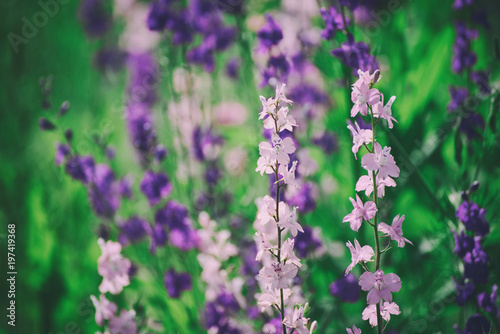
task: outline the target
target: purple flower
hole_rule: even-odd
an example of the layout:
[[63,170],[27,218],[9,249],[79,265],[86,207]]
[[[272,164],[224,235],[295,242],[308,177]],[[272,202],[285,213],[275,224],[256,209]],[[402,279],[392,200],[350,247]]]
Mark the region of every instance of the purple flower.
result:
[[57,146],[55,160],[56,165],[60,166],[69,155],[70,155],[71,151],[70,147],[68,145],[59,143]]
[[398,275],[392,273],[388,274],[384,274],[382,270],[378,269],[375,273],[365,272],[360,276],[359,283],[363,291],[369,291],[367,297],[367,302],[371,305],[376,304],[384,300],[388,302],[392,302],[392,292],[398,292],[401,288],[401,280]]
[[128,106],[126,116],[128,130],[130,139],[139,156],[140,161],[143,166],[147,166],[151,155],[153,154],[157,141],[156,132],[153,126],[152,112],[149,106],[145,104],[132,104]]
[[159,203],[162,198],[166,198],[170,193],[172,189],[172,187],[168,177],[165,173],[156,173],[152,171],[146,171],[144,176],[140,184],[140,189],[143,193],[148,199],[150,205],[152,206]]
[[111,28],[112,24],[112,19],[110,13],[106,10],[105,5],[103,0],[83,0],[80,5],[78,11],[78,17],[82,24],[85,32],[89,37],[94,38],[98,38],[105,34]]
[[359,0],[339,0],[340,5],[348,7],[351,11],[353,11],[357,8],[359,4]]
[[99,71],[104,72],[109,71],[113,72],[117,72],[122,69],[125,64],[127,57],[127,53],[116,47],[105,46],[99,49],[95,55],[93,61],[94,65]]
[[130,77],[128,89],[129,99],[129,104],[143,104],[150,106],[156,101],[157,97],[156,89],[158,84],[158,67],[154,56],[149,53],[144,53],[140,54],[130,54],[128,57],[127,62],[130,72]]
[[191,277],[187,272],[178,273],[173,269],[168,270],[170,271],[165,272],[164,283],[167,290],[168,294],[171,298],[179,298],[182,292],[191,290],[192,286],[192,282]]
[[490,333],[491,325],[487,318],[482,315],[478,314],[473,314],[467,321],[466,326],[464,331],[460,330],[458,326],[454,324],[454,327],[456,334],[477,334]]
[[267,68],[263,70],[262,77],[262,81],[259,87],[263,87],[271,83],[271,79],[276,79],[282,82],[286,82],[288,75],[290,71],[290,65],[288,61],[284,55],[282,54],[276,56],[271,56],[268,60],[267,64]]
[[482,116],[478,113],[471,111],[467,111],[460,120],[460,124],[458,130],[466,135],[469,140],[478,139],[482,137],[482,131],[484,131],[485,126],[485,122]]
[[326,40],[330,40],[334,38],[335,34],[338,30],[342,30],[349,26],[350,22],[347,18],[345,18],[346,26],[344,24],[344,19],[341,13],[336,10],[332,5],[328,10],[325,8],[321,8],[321,15],[325,23],[326,27],[321,33],[321,37]]
[[456,36],[453,48],[452,70],[456,73],[461,73],[467,68],[471,68],[475,64],[477,60],[477,56],[471,49],[471,40],[476,39],[478,35],[477,30],[469,30],[463,22],[456,22],[455,24]]
[[191,228],[191,223],[189,218],[187,209],[182,205],[175,201],[168,201],[164,207],[156,211],[155,216],[155,223],[168,227],[171,243],[176,247],[182,250],[188,250],[197,246],[199,238],[195,230]]
[[466,304],[467,302],[471,300],[474,295],[475,290],[475,286],[474,283],[470,282],[465,283],[464,278],[460,281],[459,281],[454,278],[453,277],[456,291],[456,301],[457,305],[462,306]]
[[271,15],[267,14],[266,17],[267,22],[261,28],[258,32],[257,36],[259,40],[259,49],[266,51],[274,45],[277,45],[283,38],[283,33],[281,28],[274,20]]
[[150,244],[150,248],[149,248],[151,253],[154,254],[156,253],[156,248],[159,247],[165,246],[167,242],[168,238],[168,234],[163,225],[156,223],[152,229],[150,229],[150,238],[151,236]]
[[159,163],[165,159],[167,155],[167,151],[165,147],[164,146],[160,144],[161,145],[156,146],[155,151],[155,161]]
[[92,181],[88,188],[88,192],[89,200],[94,211],[99,216],[109,218],[113,217],[120,205],[120,195],[118,191],[117,185],[115,182],[115,177],[110,167],[104,164],[99,164],[95,166],[92,177]]
[[215,67],[215,62],[213,48],[206,44],[207,43],[202,43],[201,45],[194,48],[188,51],[186,55],[186,60],[191,63],[199,65],[203,65],[204,70],[207,72],[212,72]]
[[194,31],[191,25],[191,22],[187,20],[187,15],[188,17],[187,11],[182,11],[177,14],[171,16],[168,21],[167,19],[166,28],[173,32],[172,39],[172,44],[175,45],[186,44],[190,44],[193,40]]
[[490,74],[488,71],[480,70],[479,71],[475,71],[471,72],[471,77],[472,81],[476,84],[482,94],[489,95],[491,92],[491,87],[489,83],[489,78]]
[[147,221],[137,216],[133,216],[126,221],[118,225],[120,232],[118,236],[118,241],[124,246],[129,244],[138,242],[142,239],[149,234],[151,229]]
[[193,147],[193,152],[196,159],[200,161],[213,160],[217,155],[219,146],[224,143],[224,139],[220,136],[215,134],[211,129],[206,129],[204,130],[200,127],[196,127],[193,132],[193,139],[192,143]]
[[291,205],[298,207],[300,212],[303,213],[314,211],[316,207],[317,190],[311,182],[305,182],[301,187],[301,188],[290,197],[286,196],[286,202]]
[[355,303],[359,299],[360,295],[360,287],[358,283],[358,279],[351,273],[346,276],[343,276],[335,281],[330,285],[330,293],[335,297],[339,298],[342,302]]
[[448,112],[452,112],[456,110],[463,104],[465,100],[468,96],[469,95],[467,89],[462,87],[458,87],[450,86],[449,89],[451,99],[447,107]]
[[452,6],[453,9],[455,10],[459,10],[465,8],[466,6],[470,6],[474,1],[475,0],[455,0]]
[[455,246],[453,252],[459,256],[461,258],[463,258],[466,254],[467,253],[473,250],[475,244],[474,239],[472,236],[468,236],[464,231],[462,231],[459,236],[454,229],[452,232],[454,236],[455,244]]
[[172,1],[170,0],[158,0],[152,3],[151,2],[149,13],[147,19],[147,25],[150,30],[155,31],[161,31],[164,29],[168,19],[169,19],[169,16],[173,15],[169,8]]
[[487,283],[489,275],[488,263],[489,261],[488,255],[485,253],[480,243],[479,239],[476,238],[475,243],[474,249],[466,254],[463,260],[464,264],[464,278],[468,278],[472,280],[475,284],[483,284]]
[[317,146],[321,148],[324,152],[324,153],[329,155],[337,151],[338,149],[338,141],[337,136],[332,132],[326,131],[320,136],[318,136],[312,139],[312,143]]
[[42,131],[51,131],[57,128],[56,127],[54,124],[44,117],[41,117],[39,120],[39,126]]
[[233,80],[237,80],[239,76],[238,72],[240,67],[240,61],[236,58],[231,58],[227,64],[226,67],[226,74],[229,78]]
[[277,318],[272,318],[268,323],[264,325],[263,330],[263,332],[271,334],[283,334],[282,324],[281,319]]
[[498,287],[495,283],[492,288],[492,293],[488,296],[487,292],[483,292],[477,295],[477,299],[478,305],[482,308],[487,312],[492,313],[496,316],[498,308],[496,304],[497,300]]
[[480,207],[475,203],[471,201],[464,201],[459,207],[456,213],[456,217],[458,217],[460,221],[462,221],[465,227],[469,231],[474,231],[478,236],[483,236],[489,233],[490,227],[488,222],[486,219],[486,209]]
[[312,228],[308,226],[303,227],[304,232],[298,234],[295,238],[295,243],[294,248],[300,258],[305,258],[309,256],[313,252],[318,250],[322,245],[321,240],[316,237]]
[[335,49],[331,51],[332,55],[337,58],[345,65],[353,69],[352,73],[356,77],[358,69],[365,71],[373,72],[377,69],[379,69],[379,66],[374,56],[370,54],[370,47],[363,42],[359,42],[355,43],[354,38],[350,33],[347,38],[347,41],[342,44],[340,48]]
[[124,198],[130,199],[132,196],[132,179],[131,181],[130,177],[126,176],[119,180],[118,185],[118,193]]
[[215,165],[210,165],[212,166],[207,167],[205,171],[204,176],[206,183],[210,186],[215,186],[222,176],[221,170]]
[[216,302],[221,306],[228,312],[236,312],[238,311],[240,307],[233,294],[224,289],[217,295]]
[[65,165],[65,170],[67,174],[68,174],[75,180],[81,181],[84,185],[85,184],[89,183],[92,179],[94,172],[95,165],[94,160],[91,156],[86,156],[82,157],[78,155],[72,155],[67,161]]

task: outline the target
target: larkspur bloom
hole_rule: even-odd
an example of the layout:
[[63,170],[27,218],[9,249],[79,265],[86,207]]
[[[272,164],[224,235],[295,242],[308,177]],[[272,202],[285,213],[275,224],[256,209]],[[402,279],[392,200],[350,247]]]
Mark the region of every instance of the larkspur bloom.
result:
[[376,211],[377,213],[377,208],[374,202],[370,201],[363,203],[358,195],[356,195],[356,200],[349,198],[353,206],[353,211],[349,214],[344,217],[343,222],[350,222],[350,226],[353,231],[358,231],[363,221],[363,219],[367,221],[375,217]]
[[119,294],[125,286],[130,284],[128,272],[132,263],[121,255],[121,245],[118,243],[110,241],[104,242],[103,238],[98,240],[98,242],[102,250],[102,254],[98,259],[98,272],[104,278],[99,288],[100,292],[103,293],[109,292],[113,294]]
[[299,334],[308,334],[310,333],[306,326],[307,323],[309,319],[304,317],[304,306],[301,305],[299,308],[295,308],[292,315],[288,314],[284,317],[283,323],[289,328],[293,328]]
[[293,237],[297,236],[298,231],[303,232],[303,228],[297,221],[297,208],[295,207],[291,210],[284,202],[280,202],[279,208],[280,208],[281,215],[280,219],[278,223],[279,226],[284,229],[288,229],[290,233]]
[[136,313],[135,310],[129,310],[129,311],[122,309],[119,317],[114,317],[109,321],[108,325],[109,329],[112,334],[137,334],[137,324],[135,320]]
[[358,283],[358,279],[351,272],[347,275],[341,277],[335,281],[330,285],[330,293],[335,297],[339,298],[342,302],[355,303],[359,299],[360,295],[360,287]]
[[[371,173],[368,173],[368,175],[364,175],[360,177],[356,184],[355,189],[357,192],[364,191],[366,196],[370,196],[374,189],[373,183],[373,179]],[[382,199],[385,195],[385,187],[396,187],[396,183],[391,177],[381,178],[377,173],[376,177],[377,191],[377,197]]]
[[398,243],[398,247],[405,247],[405,241],[413,245],[413,243],[407,239],[402,236],[403,232],[402,231],[402,224],[405,218],[405,215],[398,215],[393,218],[392,226],[388,226],[387,224],[383,222],[379,223],[379,231],[388,235],[390,238]]
[[384,274],[382,270],[378,269],[375,273],[368,272],[364,272],[360,277],[359,284],[363,291],[369,291],[367,296],[367,300],[368,304],[376,304],[384,300],[388,302],[392,302],[392,292],[398,292],[401,288],[401,281],[398,275],[392,273],[388,274]]
[[[383,302],[385,303],[380,303],[381,307],[380,308],[382,319],[388,322],[391,314],[397,315],[401,313],[399,307],[396,303],[392,302]],[[372,327],[377,326],[377,313],[375,303],[367,306],[364,310],[362,314],[362,320],[368,320]]]
[[104,320],[108,320],[115,316],[117,309],[117,305],[111,302],[107,299],[105,295],[101,294],[98,300],[94,295],[90,296],[92,302],[96,310],[95,318],[96,322],[99,326],[103,326]]
[[299,258],[295,255],[294,250],[294,243],[295,243],[294,239],[286,239],[283,245],[282,244],[281,255],[282,260],[286,261],[295,265],[300,268],[302,265]]
[[[267,287],[266,291],[259,295],[258,298],[257,304],[261,309],[261,311],[263,311],[271,306],[275,306],[280,305],[281,301],[280,302],[281,294],[279,289],[272,289],[269,287]],[[290,296],[292,292],[292,290],[288,289],[283,289],[283,292],[284,300],[287,300]]]
[[391,148],[386,146],[382,149],[381,145],[375,142],[374,153],[369,153],[363,156],[361,164],[362,164],[362,167],[369,171],[377,171],[381,178],[385,179],[387,176],[398,177],[401,170],[397,166],[395,162],[394,157],[390,154]]
[[351,253],[351,263],[346,270],[345,275],[346,275],[353,269],[355,265],[361,262],[368,262],[373,261],[372,258],[374,256],[374,252],[372,247],[367,245],[361,247],[358,241],[355,239],[354,247],[350,241],[347,242],[346,245],[349,249]]
[[352,329],[346,328],[347,333],[350,334],[360,334],[362,333],[360,329],[359,329],[354,325]]
[[349,123],[347,127],[351,132],[353,138],[353,142],[352,151],[357,159],[356,153],[360,150],[359,149],[362,145],[372,143],[373,139],[373,131],[368,129],[361,129],[358,123],[356,121],[354,124],[354,127],[352,123]]
[[332,5],[329,9],[323,8],[320,9],[321,15],[325,23],[326,27],[321,33],[321,37],[326,40],[330,40],[333,39],[337,31],[345,29],[350,24],[349,19],[345,18],[345,25],[344,20],[341,13],[336,10]]
[[260,270],[259,274],[262,279],[268,284],[270,284],[271,289],[284,289],[289,288],[290,284],[290,280],[294,278],[297,275],[298,269],[294,264],[283,264],[279,262],[275,262],[268,266],[266,266]]
[[395,96],[392,96],[389,100],[385,106],[384,106],[383,102],[384,102],[383,94],[381,94],[381,101],[377,103],[373,106],[373,116],[377,118],[381,118],[386,119],[388,123],[388,126],[391,130],[393,127],[393,121],[397,123],[397,121],[392,115],[392,111],[391,109],[392,105],[396,98]]
[[286,184],[288,184],[297,188],[300,189],[300,185],[298,183],[295,179],[295,172],[297,165],[298,161],[296,159],[292,164],[292,165],[289,170],[286,165],[282,164],[279,166],[278,170],[279,176],[280,174],[282,178],[278,181],[282,181]]
[[359,113],[365,117],[368,113],[367,104],[373,106],[380,102],[380,92],[375,88],[369,88],[368,84],[363,83],[363,84],[357,86],[353,84],[353,89],[351,94],[351,98],[354,105],[351,111],[351,117],[355,117]]

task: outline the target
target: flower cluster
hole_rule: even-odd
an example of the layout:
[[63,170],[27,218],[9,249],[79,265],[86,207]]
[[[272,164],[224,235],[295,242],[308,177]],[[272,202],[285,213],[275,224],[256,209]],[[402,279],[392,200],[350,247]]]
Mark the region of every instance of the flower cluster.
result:
[[259,273],[262,291],[258,299],[258,304],[263,311],[272,306],[279,310],[281,314],[282,333],[287,333],[286,328],[294,329],[299,333],[310,333],[306,326],[309,319],[304,316],[304,305],[286,309],[285,302],[291,298],[292,290],[291,280],[296,277],[298,270],[302,265],[300,260],[294,253],[295,239],[289,238],[284,240],[284,235],[288,232],[292,237],[296,237],[299,232],[303,232],[303,228],[297,221],[297,207],[290,208],[285,202],[280,201],[280,192],[284,186],[298,186],[295,180],[296,161],[291,161],[290,155],[295,152],[295,146],[293,140],[289,137],[282,138],[279,134],[285,131],[292,131],[297,125],[294,119],[289,113],[288,105],[292,104],[291,100],[287,99],[284,92],[285,84],[276,87],[276,97],[267,99],[260,97],[263,106],[259,119],[263,120],[265,129],[272,129],[271,142],[261,142],[259,146],[260,156],[257,163],[256,171],[264,174],[274,174],[276,186],[276,198],[265,196],[258,204],[259,210],[255,224],[258,249],[256,260],[262,262],[264,266]]
[[108,292],[114,295],[120,294],[124,287],[129,285],[129,271],[131,268],[131,262],[121,254],[121,244],[110,241],[105,242],[101,237],[98,241],[102,253],[98,260],[98,272],[104,278],[99,288],[101,294],[98,298],[94,296],[90,297],[96,310],[95,319],[98,326],[104,326],[109,330],[104,333],[117,334],[137,334],[136,312],[133,309],[129,310],[122,309],[117,315],[117,305],[107,299],[105,294]]
[[[455,242],[455,247],[453,252],[463,260],[463,276],[459,280],[455,279],[456,295],[456,303],[460,306],[464,307],[468,302],[475,300],[479,308],[495,317],[500,316],[500,309],[496,306],[498,285],[494,284],[491,293],[487,292],[485,286],[488,282],[489,278],[489,258],[482,245],[483,240],[489,232],[490,228],[488,221],[486,219],[486,209],[480,207],[470,199],[471,194],[479,189],[479,184],[476,180],[467,191],[464,191],[462,195],[463,201],[458,208],[456,214],[457,217],[465,229],[460,232],[452,231]],[[463,333],[470,333],[470,328],[475,323],[485,332],[489,332],[490,328],[490,323],[482,314],[473,314],[467,322],[465,331],[460,331],[455,324],[455,329],[458,334]]]
[[[398,122],[392,115],[391,107],[396,97],[392,96],[384,106],[384,96],[378,89],[373,87],[381,78],[379,70],[372,73],[358,70],[359,79],[353,84],[351,98],[354,105],[351,110],[351,117],[355,117],[359,114],[370,117],[372,125],[370,129],[362,129],[357,122],[348,124],[348,128],[353,136],[353,144],[352,151],[355,157],[362,146],[368,151],[361,159],[361,166],[369,173],[360,177],[356,185],[356,192],[364,192],[367,197],[371,195],[371,199],[364,202],[358,194],[355,199],[350,198],[353,208],[352,212],[344,217],[343,222],[349,222],[352,230],[357,232],[365,222],[374,228],[375,236],[375,251],[368,245],[363,246],[355,239],[353,244],[348,240],[347,245],[351,253],[351,263],[346,270],[346,276],[359,262],[366,271],[359,277],[359,285],[363,291],[367,291],[367,305],[362,315],[363,320],[368,320],[371,326],[377,326],[380,334],[383,320],[389,322],[391,314],[400,314],[399,306],[393,302],[392,293],[401,290],[401,281],[398,275],[391,273],[386,274],[380,268],[380,256],[382,252],[379,233],[393,241],[400,247],[404,247],[407,242],[411,244],[409,240],[403,237],[402,225],[405,215],[397,215],[393,220],[391,225],[379,221],[379,213],[378,200],[385,196],[385,187],[395,187],[397,183],[392,179],[399,176],[400,171],[396,164],[390,147],[381,145],[376,139],[376,125],[384,118],[390,130],[393,126],[393,122]],[[375,270],[371,273],[366,264],[373,261],[375,255]],[[354,330],[347,329],[348,332],[360,332],[355,326]],[[389,243],[384,251],[390,248]]]

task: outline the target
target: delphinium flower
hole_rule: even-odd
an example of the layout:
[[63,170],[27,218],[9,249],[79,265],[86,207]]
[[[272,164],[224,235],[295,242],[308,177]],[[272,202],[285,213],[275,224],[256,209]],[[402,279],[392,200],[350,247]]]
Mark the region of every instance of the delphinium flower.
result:
[[[379,212],[380,199],[384,197],[386,186],[396,187],[396,182],[392,179],[399,176],[400,171],[391,153],[391,147],[383,146],[377,141],[376,125],[384,118],[387,122],[387,127],[392,128],[395,121],[390,110],[395,97],[391,97],[384,107],[383,95],[374,86],[381,78],[378,70],[372,73],[358,70],[359,79],[353,84],[351,97],[354,104],[351,111],[351,117],[356,117],[358,113],[371,119],[372,129],[361,129],[357,122],[348,124],[348,128],[353,136],[353,146],[352,151],[355,156],[363,146],[368,152],[361,158],[361,165],[369,174],[361,176],[356,185],[356,191],[365,193],[371,200],[363,201],[360,196],[356,194],[356,200],[349,198],[353,206],[353,211],[344,217],[343,222],[350,222],[350,226],[353,231],[358,231],[362,226],[371,225],[375,233],[375,251],[370,245],[361,246],[355,238],[354,246],[350,241],[346,244],[351,252],[352,260],[346,271],[346,276],[359,262],[366,271],[359,277],[359,285],[363,291],[368,291],[367,300],[368,305],[363,312],[362,318],[369,321],[370,325],[377,327],[377,332],[381,333],[384,326],[381,320],[390,321],[390,314],[400,314],[399,308],[393,300],[392,293],[397,292],[401,289],[401,279],[395,273],[384,273],[380,267],[380,257],[382,252],[380,232],[391,241],[395,241],[399,247],[404,247],[406,243],[412,243],[407,239],[403,237],[402,225],[405,215],[398,215],[394,218],[391,226],[380,221]],[[373,261],[374,256],[375,267],[373,272],[368,269],[368,263]],[[384,252],[391,247],[389,242]]]
[[[496,302],[497,298],[497,284],[493,285],[490,294],[486,289],[489,279],[489,257],[483,247],[482,243],[491,229],[486,218],[486,210],[471,200],[471,195],[479,189],[479,184],[476,180],[466,191],[462,192],[462,202],[456,212],[456,216],[463,225],[463,230],[459,225],[460,233],[453,231],[455,246],[453,251],[463,262],[463,276],[459,279],[454,278],[456,290],[456,304],[464,308],[469,303],[476,303],[482,311],[489,313],[494,318],[500,315]],[[459,331],[457,326],[455,326],[457,333],[474,333],[474,329],[476,325],[483,329],[490,327],[489,321],[481,315],[475,314],[468,319],[465,331]]]
[[257,163],[256,171],[262,174],[274,174],[276,185],[276,191],[275,198],[266,195],[259,205],[259,212],[254,226],[257,230],[257,240],[259,251],[257,257],[264,265],[259,274],[263,288],[257,302],[263,311],[273,305],[281,313],[282,332],[287,334],[287,328],[303,333],[310,333],[306,326],[308,319],[304,317],[304,305],[298,305],[292,308],[286,306],[285,301],[290,298],[292,288],[291,281],[296,276],[301,263],[294,253],[294,241],[290,239],[284,239],[285,233],[289,232],[292,237],[303,231],[302,227],[296,220],[296,208],[290,209],[288,205],[280,200],[281,189],[294,179],[290,175],[283,177],[286,173],[294,174],[294,161],[291,161],[290,155],[296,151],[293,141],[287,136],[284,140],[280,136],[281,132],[296,126],[295,120],[289,115],[288,106],[293,102],[285,97],[285,84],[276,87],[276,96],[268,99],[261,97],[262,109],[259,119],[264,120],[264,127],[272,130],[271,143],[263,142],[259,144],[260,157]]
[[207,285],[205,292],[206,305],[204,310],[205,326],[207,330],[219,333],[243,333],[249,330],[243,323],[237,320],[238,311],[247,307],[245,300],[241,292],[244,282],[243,278],[236,276],[230,280],[228,270],[226,270],[228,262],[238,254],[238,248],[230,242],[231,234],[229,230],[221,229],[217,230],[217,223],[211,219],[207,212],[201,212],[199,216],[199,222],[202,227],[198,232],[200,237],[199,247],[198,261],[203,270],[201,276],[202,279]]
[[94,38],[100,37],[106,33],[110,29],[112,25],[112,20],[111,13],[108,12],[106,8],[104,0],[85,0],[81,2],[78,13],[78,16],[83,26],[85,32],[89,37]]

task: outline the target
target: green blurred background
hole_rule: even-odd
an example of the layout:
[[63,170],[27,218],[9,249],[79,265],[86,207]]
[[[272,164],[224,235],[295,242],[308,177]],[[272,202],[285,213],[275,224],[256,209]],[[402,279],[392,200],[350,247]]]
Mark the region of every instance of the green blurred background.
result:
[[[78,151],[104,159],[101,151],[93,144],[92,135],[100,132],[108,133],[118,153],[113,168],[121,174],[132,173],[139,180],[140,168],[134,163],[120,107],[123,103],[126,72],[103,76],[92,66],[92,58],[100,44],[86,38],[76,17],[78,2],[74,0],[60,6],[59,11],[15,53],[6,35],[11,32],[19,33],[23,26],[23,17],[31,18],[41,7],[36,1],[3,0],[0,6],[1,84],[0,95],[1,116],[0,185],[0,244],[5,247],[7,223],[16,223],[16,258],[17,274],[16,291],[17,321],[15,330],[7,326],[4,314],[7,306],[5,275],[6,251],[1,249],[1,272],[2,318],[0,330],[6,333],[90,333],[95,332],[94,311],[88,295],[96,294],[101,280],[96,270],[96,260],[100,253],[96,240],[97,219],[90,210],[85,189],[67,176],[54,163],[55,142],[60,139],[60,134],[39,132],[38,119],[44,112],[40,106],[39,78],[51,74],[55,77],[51,101],[56,108],[64,99],[71,101],[71,109],[64,121],[64,126],[74,129]],[[379,90],[397,96],[393,111],[399,123],[386,138],[402,171],[402,178],[396,189],[387,192],[388,215],[406,214],[405,234],[415,245],[391,252],[383,267],[400,275],[404,283],[397,299],[403,314],[394,317],[390,325],[397,329],[413,328],[415,333],[452,333],[452,325],[464,320],[464,311],[454,304],[452,275],[457,275],[459,260],[452,252],[454,242],[449,228],[458,224],[454,218],[460,191],[467,188],[477,176],[482,185],[474,200],[488,209],[488,219],[493,228],[484,245],[491,259],[491,282],[500,282],[499,248],[500,234],[498,227],[499,209],[500,155],[496,133],[486,132],[484,142],[473,142],[460,153],[464,161],[457,162],[455,129],[445,108],[449,100],[448,85],[466,85],[466,77],[451,73],[452,46],[455,35],[452,22],[459,15],[451,11],[451,1],[402,1],[402,8],[376,36],[360,38],[370,45],[382,65],[383,77]],[[346,98],[346,90],[337,84],[344,71],[339,61],[330,56],[331,44],[324,42],[312,59],[323,75],[334,104],[325,119],[326,127],[340,135],[340,152],[329,158],[313,151],[321,166],[316,178],[320,182],[330,175],[337,181],[338,190],[320,202],[316,211],[302,218],[304,224],[321,227],[325,240],[336,241],[336,246],[354,238],[353,232],[339,222],[351,210],[347,198],[354,195],[354,184],[360,171],[352,172],[357,164],[350,151],[350,136],[344,125],[351,105]],[[344,324],[359,323],[363,302],[342,307],[328,294],[328,285],[341,275],[349,260],[346,253],[337,258],[311,262],[306,281],[315,291],[311,302],[322,333],[338,333]],[[221,129],[228,141],[241,141],[256,148],[260,139],[256,116],[259,108],[258,91],[249,88],[251,81],[228,92],[219,90],[213,101],[240,98],[250,112],[249,126],[244,130]],[[480,29],[480,38],[472,43],[479,57],[475,69],[492,69],[492,82],[499,79],[498,62],[493,53],[494,40],[498,40],[499,20],[492,20],[492,30]],[[251,170],[258,153],[255,148],[249,157],[248,179],[235,186],[235,200],[232,207],[252,222],[256,212],[255,206],[240,206],[244,194],[255,184],[262,197],[266,192],[266,181]],[[195,332],[200,327],[192,324],[191,312],[200,304],[187,297],[180,301],[168,301],[165,312],[171,314],[172,331]],[[158,136],[168,145],[167,120],[162,116],[164,103],[156,107]],[[255,1],[249,8],[261,11],[278,7],[279,2]],[[490,100],[481,100],[477,110],[486,117]],[[372,235],[368,229],[356,237],[369,243]],[[175,197],[188,198],[179,182]],[[136,254],[147,254],[147,244],[143,243]],[[219,72],[212,78],[228,86]],[[499,13],[498,5],[491,4],[489,13]],[[129,291],[141,291],[133,283]],[[165,94],[162,99],[169,100],[165,84]],[[476,176],[478,161],[482,167]],[[168,163],[174,169],[175,159]],[[165,45],[158,53],[167,52]],[[191,262],[196,254],[188,254]]]

